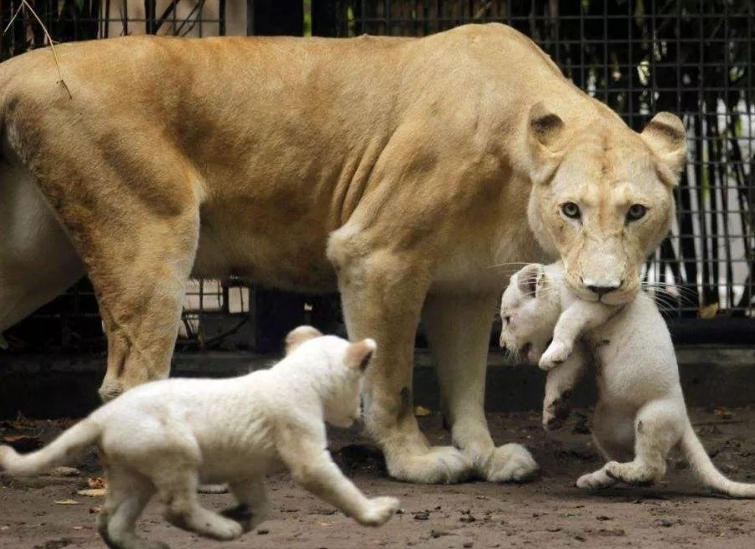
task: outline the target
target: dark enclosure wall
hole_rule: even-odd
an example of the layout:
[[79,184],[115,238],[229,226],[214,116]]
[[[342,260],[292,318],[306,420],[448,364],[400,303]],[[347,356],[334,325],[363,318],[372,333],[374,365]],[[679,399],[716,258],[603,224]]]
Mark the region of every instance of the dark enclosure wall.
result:
[[[658,111],[667,110],[682,115],[689,134],[689,166],[677,191],[678,214],[671,233],[648,263],[645,274],[648,290],[655,293],[678,342],[755,342],[753,311],[755,224],[753,169],[754,147],[753,134],[755,87],[753,80],[755,3],[744,0],[583,0],[579,1],[533,0],[448,1],[398,0],[380,1],[292,0],[28,0],[39,16],[39,20],[17,0],[4,0],[0,5],[0,18],[4,30],[0,59],[55,42],[144,33],[208,36],[227,34],[353,36],[363,34],[422,36],[466,23],[502,22],[514,26],[537,42],[575,83],[613,108],[637,131]],[[242,279],[222,281],[192,281],[188,287],[180,349],[248,349],[263,352],[279,348],[283,334],[298,323],[311,322],[328,331],[343,331],[337,296],[301,296],[247,285]],[[5,335],[11,351],[100,351],[105,347],[91,285],[84,281]]]

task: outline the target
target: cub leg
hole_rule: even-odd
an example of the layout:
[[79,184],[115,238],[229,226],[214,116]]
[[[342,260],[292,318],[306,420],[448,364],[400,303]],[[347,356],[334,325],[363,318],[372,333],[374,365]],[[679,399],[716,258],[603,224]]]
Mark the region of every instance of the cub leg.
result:
[[585,331],[602,325],[618,311],[619,307],[607,305],[597,302],[590,302],[577,299],[561,313],[554,331],[553,340],[541,357],[539,363],[540,368],[547,371],[566,360],[572,352],[575,340]]
[[171,524],[185,530],[191,531],[206,537],[223,541],[235,539],[243,533],[243,526],[236,521],[204,508],[199,503],[197,497],[198,478],[195,470],[183,466],[179,463],[171,463],[171,468],[165,467],[155,473],[153,481],[157,487],[158,493],[165,506],[165,517]]
[[362,240],[363,233],[339,235],[348,225],[331,236],[327,254],[337,269],[344,314],[350,339],[375,338],[379,349],[366,372],[364,400],[364,418],[366,429],[384,453],[389,474],[400,480],[424,483],[446,483],[457,482],[469,476],[471,467],[461,452],[452,446],[431,448],[420,431],[414,413],[412,389],[412,371],[414,359],[414,340],[421,310],[430,281],[429,270],[419,259],[383,250],[364,255],[364,249],[372,247]]
[[543,407],[542,423],[546,430],[555,430],[562,427],[570,412],[569,401],[573,389],[587,368],[587,362],[582,345],[578,345],[571,356],[562,364],[549,371],[546,380]]
[[271,507],[263,481],[262,477],[256,477],[231,484],[229,487],[239,504],[235,507],[223,511],[222,515],[240,523],[245,533],[254,529],[265,520],[270,511]]
[[364,526],[379,526],[388,521],[399,506],[399,501],[392,497],[380,497],[369,499],[348,479],[342,473],[332,460],[330,455],[325,449],[326,445],[325,434],[314,436],[297,422],[291,422],[279,430],[278,451],[281,458],[290,471],[294,482],[314,495],[334,506],[346,515],[351,517]]
[[[592,431],[593,441],[603,457],[607,460],[616,460],[629,459],[633,456],[634,434],[634,428],[633,424],[634,414],[629,414],[620,410],[615,410],[607,403],[600,400],[597,404],[592,423]],[[617,481],[608,475],[605,466],[594,472],[583,475],[577,480],[576,485],[581,488],[588,489],[597,489],[606,488],[614,485]]]
[[679,441],[683,434],[686,423],[686,411],[679,399],[663,399],[652,401],[641,408],[634,423],[635,437],[635,457],[633,461],[625,463],[609,462],[605,467],[607,474],[618,481],[636,485],[650,485],[664,477],[667,468],[666,459],[670,451]]
[[160,542],[148,542],[137,536],[135,532],[136,521],[154,492],[154,486],[146,477],[119,467],[109,467],[106,472],[108,487],[106,500],[98,519],[98,530],[106,545],[111,549],[168,549],[167,544]]
[[493,310],[498,298],[498,294],[429,294],[426,300],[422,316],[438,375],[444,416],[450,427],[454,446],[460,448],[478,476],[489,481],[521,481],[531,476],[538,469],[535,461],[523,446],[511,443],[496,448],[489,431],[484,412],[485,382]]

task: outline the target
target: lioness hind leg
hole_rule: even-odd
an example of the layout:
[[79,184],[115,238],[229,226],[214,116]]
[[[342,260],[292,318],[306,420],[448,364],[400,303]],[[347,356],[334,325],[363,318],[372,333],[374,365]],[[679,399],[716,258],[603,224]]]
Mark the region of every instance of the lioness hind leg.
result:
[[682,436],[685,422],[680,420],[680,414],[687,414],[677,400],[668,399],[652,401],[641,408],[634,423],[635,429],[635,457],[633,461],[627,463],[609,462],[605,467],[607,474],[615,479],[629,484],[640,485],[649,485],[661,479],[665,474],[667,466],[666,459],[672,447],[678,443]]
[[139,240],[138,250],[129,253],[114,242],[103,244],[121,253],[116,256],[104,254],[91,259],[89,273],[96,291],[108,341],[108,367],[99,394],[107,400],[132,387],[147,381],[167,377],[180,319],[182,301],[196,251],[199,223],[197,214],[189,213],[181,219],[175,219],[168,223],[157,222],[153,225],[135,230],[131,237]]
[[527,449],[519,445],[509,444],[496,448],[489,431],[484,412],[485,379],[493,310],[498,299],[498,294],[429,294],[426,299],[422,316],[438,375],[444,415],[451,430],[454,445],[460,448],[478,477],[495,482],[520,481],[531,477],[538,468]]
[[375,339],[379,349],[367,370],[364,400],[364,419],[367,430],[384,452],[389,475],[402,480],[423,483],[453,483],[467,478],[472,469],[460,451],[452,447],[431,448],[420,431],[414,413],[412,390],[412,372],[414,353],[414,338],[424,298],[430,283],[429,269],[419,260],[382,249],[364,256],[364,249],[375,248],[374,243],[365,242],[360,233],[350,233],[348,225],[331,236],[327,254],[337,269],[344,314],[350,338],[356,340],[368,337]]
[[184,289],[194,261],[199,235],[199,182],[188,159],[167,140],[163,126],[138,117],[118,121],[119,132],[112,132],[112,125],[74,125],[54,119],[60,112],[51,110],[49,124],[62,123],[60,133],[41,136],[31,170],[45,175],[38,179],[38,186],[67,230],[74,248],[83,261],[94,287],[108,340],[108,368],[99,394],[105,399],[111,399],[127,389],[149,380],[167,377],[178,326]]

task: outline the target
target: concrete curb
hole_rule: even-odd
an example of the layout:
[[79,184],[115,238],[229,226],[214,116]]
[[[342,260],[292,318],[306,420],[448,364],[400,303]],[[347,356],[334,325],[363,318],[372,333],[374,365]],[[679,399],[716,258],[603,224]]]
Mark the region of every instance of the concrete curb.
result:
[[[82,417],[99,405],[96,391],[104,374],[105,358],[98,355],[55,356],[41,355],[0,356],[0,419],[14,418],[18,413],[37,418]],[[755,404],[755,347],[682,346],[677,349],[683,388],[688,405],[708,407],[724,406],[733,407]],[[541,407],[545,374],[535,367],[521,364],[508,365],[499,353],[490,352],[488,359],[488,374],[486,392],[486,410],[500,412],[537,410]],[[278,359],[274,356],[261,356],[247,353],[215,352],[177,353],[173,359],[172,375],[182,377],[226,377],[244,374],[252,370],[267,367]],[[439,392],[429,352],[418,351],[415,358],[414,385],[415,403],[435,410],[439,409]],[[587,406],[594,402],[594,380],[587,379],[574,394],[574,405]]]

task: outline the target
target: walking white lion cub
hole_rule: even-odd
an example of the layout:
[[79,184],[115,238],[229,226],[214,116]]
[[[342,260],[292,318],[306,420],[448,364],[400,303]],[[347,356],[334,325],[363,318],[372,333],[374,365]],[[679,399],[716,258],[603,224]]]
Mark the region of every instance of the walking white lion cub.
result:
[[623,305],[607,305],[599,301],[590,302],[575,298],[563,280],[563,265],[559,262],[545,266],[532,263],[514,274],[502,297],[501,314],[503,325],[500,343],[548,371],[543,421],[547,429],[558,422],[565,393],[569,392],[589,362],[595,361],[599,394],[593,419],[592,432],[596,445],[609,462],[597,471],[581,476],[577,481],[577,487],[593,489],[608,487],[618,481],[638,485],[650,484],[662,478],[666,471],[666,459],[671,449],[679,445],[702,482],[710,488],[734,497],[755,497],[755,485],[730,481],[715,468],[694,431],[687,414],[679,379],[678,368],[669,331],[652,298],[641,291],[633,301]]
[[[312,327],[299,327],[287,336],[287,356],[269,370],[257,371],[242,377],[219,380],[195,379],[169,379],[138,386],[98,409],[40,451],[21,456],[9,446],[0,446],[0,467],[12,475],[35,475],[61,464],[91,443],[98,446],[109,482],[107,499],[98,521],[99,532],[111,549],[166,549],[166,544],[141,540],[135,533],[135,522],[152,495],[157,493],[165,506],[165,519],[179,527],[218,540],[231,540],[256,527],[264,519],[269,505],[263,482],[264,475],[278,464],[286,465],[296,483],[366,526],[378,526],[386,522],[398,508],[399,501],[393,497],[366,498],[340,471],[328,454],[324,421],[347,428],[359,417],[361,380],[377,344],[369,338],[353,344],[334,336],[324,336]],[[199,506],[196,493],[199,482],[226,483],[240,505],[219,514]]]

